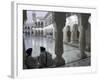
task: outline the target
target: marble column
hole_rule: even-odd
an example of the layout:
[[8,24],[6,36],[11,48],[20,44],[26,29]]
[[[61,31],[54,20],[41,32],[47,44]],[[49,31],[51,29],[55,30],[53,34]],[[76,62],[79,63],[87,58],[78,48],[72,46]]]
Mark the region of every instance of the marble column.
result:
[[86,34],[86,29],[88,26],[88,21],[90,14],[80,14],[78,17],[80,29],[81,30],[80,37],[80,46],[81,58],[86,58],[88,56],[85,54],[86,44],[86,36],[85,32]]
[[66,35],[66,41],[69,42],[71,41],[71,35],[70,26],[67,26]]
[[55,28],[56,26],[57,32],[56,30],[55,41],[55,52],[56,56],[55,61],[56,66],[60,66],[65,64],[65,61],[62,56],[63,52],[63,27],[65,26],[66,18],[66,13],[62,12],[55,12],[54,15],[54,19],[56,24]]
[[88,26],[86,30],[86,48],[90,53],[91,49],[91,24],[89,23],[88,22]]
[[73,27],[71,34],[71,43],[77,43],[78,41],[77,42],[77,37],[78,25],[76,24],[74,24]]
[[26,56],[27,55],[25,50],[25,46],[24,37],[23,35],[23,68],[25,68],[25,64]]

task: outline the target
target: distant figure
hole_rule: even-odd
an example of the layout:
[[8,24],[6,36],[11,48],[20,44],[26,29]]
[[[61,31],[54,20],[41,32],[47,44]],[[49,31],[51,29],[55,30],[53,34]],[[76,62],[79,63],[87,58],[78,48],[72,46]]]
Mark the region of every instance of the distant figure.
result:
[[38,61],[36,57],[34,57],[30,56],[32,55],[32,48],[28,48],[26,52],[27,54],[26,59],[26,63],[25,61],[27,68],[27,69],[31,69],[39,67],[38,66]]
[[39,58],[40,68],[47,67],[49,67],[53,65],[52,55],[48,52],[46,51],[44,47],[40,47],[40,53],[41,51]]

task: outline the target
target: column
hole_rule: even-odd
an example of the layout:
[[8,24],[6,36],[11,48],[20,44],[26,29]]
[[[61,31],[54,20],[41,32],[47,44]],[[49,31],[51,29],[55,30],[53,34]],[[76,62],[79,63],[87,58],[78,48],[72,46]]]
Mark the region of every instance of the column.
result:
[[71,41],[71,35],[70,26],[67,26],[66,35],[66,41],[69,42]]
[[85,33],[86,29],[88,26],[88,21],[90,14],[81,14],[78,16],[80,29],[81,30],[80,35],[80,46],[81,58],[86,58],[88,56],[85,54],[86,44],[86,37]]
[[37,36],[39,36],[39,30],[37,30]]
[[77,37],[78,25],[76,24],[74,24],[73,27],[71,34],[71,43],[77,43],[78,41],[77,42]]
[[55,52],[56,56],[55,61],[56,66],[60,66],[65,64],[65,61],[62,56],[63,52],[63,27],[65,26],[66,18],[66,13],[62,12],[55,12],[54,14],[54,18],[56,25],[56,27],[55,25],[57,32],[56,30],[55,41]]
[[91,49],[91,24],[89,23],[88,22],[88,26],[86,30],[86,48],[90,53]]

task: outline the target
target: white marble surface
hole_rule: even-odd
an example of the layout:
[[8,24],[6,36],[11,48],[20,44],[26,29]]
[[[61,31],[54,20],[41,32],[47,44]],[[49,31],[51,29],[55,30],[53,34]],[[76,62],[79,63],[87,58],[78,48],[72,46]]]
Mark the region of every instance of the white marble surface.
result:
[[[23,38],[25,38],[25,45],[26,43],[25,47],[32,47],[33,48],[32,55],[34,57],[41,55],[40,54],[40,46],[42,46],[46,48],[46,50],[52,54],[52,56],[53,60],[56,56],[54,51],[55,47],[55,41],[52,39],[50,38],[40,37],[28,36]],[[80,59],[80,50],[79,49],[66,44],[64,44],[64,51],[63,55],[62,55],[65,61],[65,63],[66,63]],[[90,53],[86,52],[89,57],[90,55]]]

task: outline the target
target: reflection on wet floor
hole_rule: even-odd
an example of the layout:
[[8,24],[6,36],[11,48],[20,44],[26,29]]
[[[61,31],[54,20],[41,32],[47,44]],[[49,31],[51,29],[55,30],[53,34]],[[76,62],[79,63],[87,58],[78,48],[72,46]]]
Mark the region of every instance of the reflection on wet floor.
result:
[[[53,38],[40,37],[28,36],[24,36],[25,42],[25,47],[27,48],[32,47],[33,48],[32,55],[34,57],[41,55],[40,54],[40,46],[42,46],[46,48],[46,50],[52,54],[52,58],[54,59],[56,57],[54,49],[55,49],[55,40],[51,39]],[[71,45],[64,44],[63,47],[64,45],[64,50],[63,57],[65,61],[65,63],[67,63],[80,59],[80,50],[78,48],[70,46]],[[90,53],[86,52],[89,57],[90,55]]]

